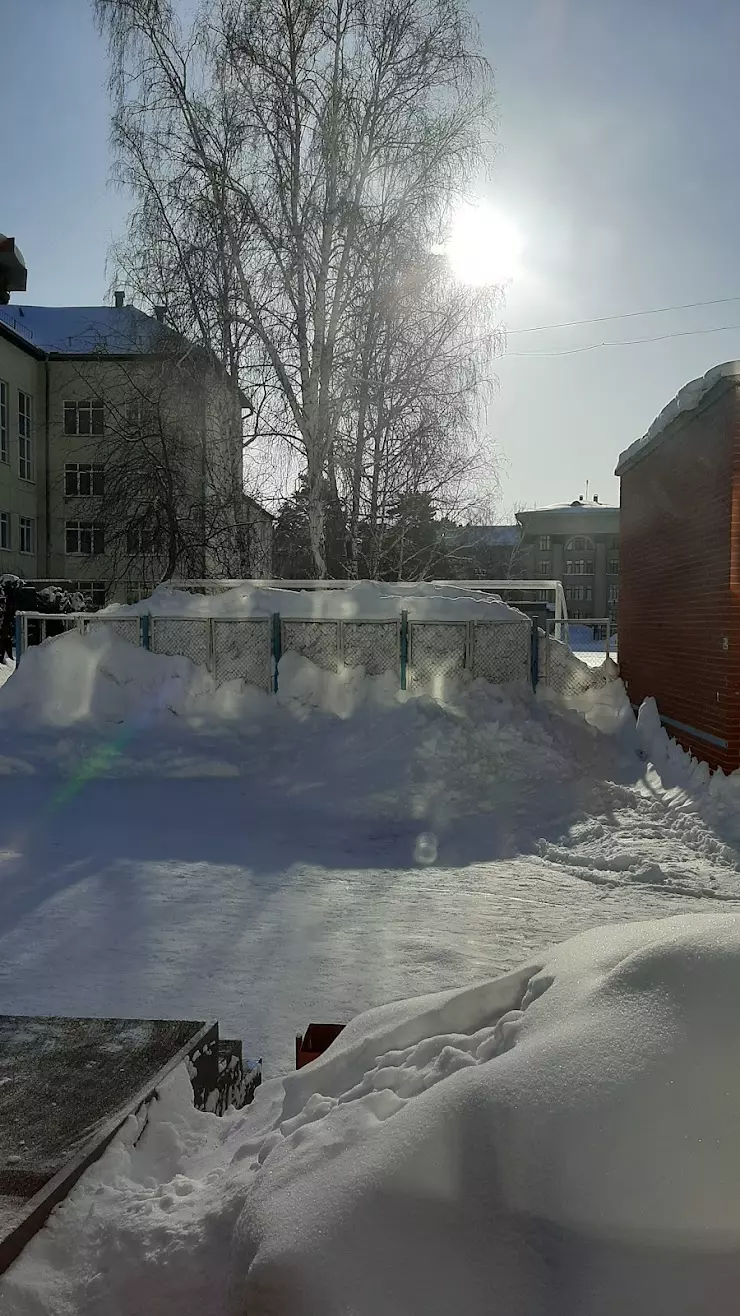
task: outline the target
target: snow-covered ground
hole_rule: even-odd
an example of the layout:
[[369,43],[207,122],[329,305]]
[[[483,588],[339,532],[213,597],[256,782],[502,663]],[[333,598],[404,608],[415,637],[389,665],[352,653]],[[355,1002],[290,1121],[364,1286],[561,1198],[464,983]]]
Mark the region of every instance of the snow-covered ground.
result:
[[6,659],[4,663],[0,663],[0,689],[13,673],[15,670],[15,663],[7,659]]
[[[582,985],[566,954],[542,977],[548,946],[591,927],[693,912],[716,914],[709,944],[737,936],[740,884],[739,783],[709,777],[669,743],[649,705],[636,726],[619,681],[579,698],[580,712],[526,689],[452,685],[441,698],[399,696],[384,679],[331,678],[289,654],[278,700],[234,684],[219,691],[185,660],[157,657],[101,635],[69,635],[27,655],[0,697],[0,1011],[215,1018],[275,1075],[290,1069],[294,1034],[312,1021],[344,1020],[389,1000],[482,982],[525,962],[526,972],[449,1010],[406,1005],[346,1032],[347,1062],[324,1061],[301,1078],[266,1086],[251,1112],[219,1122],[190,1110],[178,1077],[135,1148],[133,1128],[113,1146],[0,1285],[0,1310],[14,1315],[156,1311],[162,1315],[379,1313],[489,1310],[494,1290],[507,1316],[623,1311],[607,1283],[589,1296],[579,1230],[605,1239],[607,1274],[632,1272],[627,1205],[597,1221],[569,1150],[580,1128],[602,1174],[616,1176],[625,1124],[614,1125],[612,1162],[594,1150],[611,1074],[615,1102],[629,1083],[629,1049],[642,1061],[661,1039],[651,1030],[646,992],[668,1030],[681,1011],[646,971],[625,1006],[614,964],[660,934],[624,931],[587,942],[588,973]],[[496,1025],[502,1011],[522,1008],[532,978],[532,1043],[509,1052],[520,1030]],[[650,1270],[651,1305],[640,1307],[624,1276],[613,1290],[640,1313],[698,1311],[700,1307],[669,1306]],[[678,991],[694,952],[684,941],[665,990]],[[560,1287],[547,1278],[551,1227],[574,1251],[553,1254]],[[673,1218],[656,1234],[679,1272]],[[567,1104],[589,1073],[595,1103]],[[423,1197],[421,1233],[403,1234]],[[426,1282],[418,1249],[422,1232],[431,1255]],[[402,1247],[408,1260],[402,1274],[385,1260]],[[547,977],[563,972],[563,992],[546,993]],[[596,1046],[595,1019],[615,1043]],[[672,1069],[660,1091],[672,1107]],[[441,1244],[460,1214],[452,1248]]]

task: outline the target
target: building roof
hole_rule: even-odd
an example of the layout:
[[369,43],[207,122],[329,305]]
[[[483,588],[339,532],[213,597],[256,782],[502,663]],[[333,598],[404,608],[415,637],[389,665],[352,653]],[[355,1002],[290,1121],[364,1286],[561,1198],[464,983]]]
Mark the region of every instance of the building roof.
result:
[[[517,545],[521,536],[521,528],[517,525],[495,525],[491,526],[477,525],[471,525],[463,527],[456,527],[457,537],[474,538],[477,543],[483,543],[490,546],[513,547]],[[449,529],[444,532],[449,536]]]
[[687,383],[663,409],[645,434],[621,453],[615,473],[620,476],[631,467],[664,439],[666,430],[679,415],[696,409],[705,397],[716,385],[724,380],[740,382],[740,361],[730,361],[713,367],[704,375]]
[[85,356],[100,353],[122,356],[153,352],[164,328],[159,321],[132,306],[116,307],[105,306],[89,307],[45,307],[13,304],[0,306],[0,324],[18,339],[20,345],[33,348],[45,354],[68,356]]

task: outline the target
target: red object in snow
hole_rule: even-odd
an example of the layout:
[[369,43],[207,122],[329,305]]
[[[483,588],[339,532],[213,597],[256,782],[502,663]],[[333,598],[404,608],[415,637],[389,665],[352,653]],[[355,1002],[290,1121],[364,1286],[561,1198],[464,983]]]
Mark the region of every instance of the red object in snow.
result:
[[321,1056],[328,1048],[344,1028],[345,1024],[327,1023],[310,1024],[305,1033],[296,1035],[296,1069],[298,1070]]

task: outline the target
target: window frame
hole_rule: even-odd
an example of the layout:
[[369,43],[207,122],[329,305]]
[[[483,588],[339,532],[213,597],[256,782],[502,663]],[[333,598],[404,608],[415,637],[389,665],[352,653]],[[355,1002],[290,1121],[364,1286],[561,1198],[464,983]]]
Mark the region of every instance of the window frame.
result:
[[551,537],[549,534],[539,535],[538,544],[538,552],[550,552],[552,547],[551,541]]
[[[105,527],[100,523],[77,518],[72,520],[65,520],[65,557],[96,557],[105,555]],[[70,534],[76,535],[77,548],[69,549]],[[90,535],[90,549],[83,548],[83,535]]]
[[[33,400],[32,395],[19,388],[18,392],[18,478],[27,483],[34,483],[33,440]],[[25,399],[28,408],[22,407],[21,399]],[[24,465],[28,473],[24,473]]]
[[[18,522],[18,537],[19,543],[18,550],[19,554],[28,555],[32,556],[35,552],[35,518],[19,515]],[[28,533],[29,539],[30,547],[23,547],[24,535],[24,531]]]
[[[102,497],[104,493],[104,463],[86,462],[66,462],[64,469],[64,498],[75,498]],[[90,481],[90,490],[84,491],[81,487],[83,475],[89,475]],[[70,490],[69,484],[72,477],[76,485],[74,489]],[[96,479],[99,483],[99,487],[95,489]]]
[[[62,424],[63,436],[68,437],[99,438],[104,436],[105,430],[104,404],[101,399],[91,398],[82,399],[62,399]],[[80,413],[87,413],[89,418],[89,429],[80,428]],[[74,428],[70,428],[68,424],[68,413],[74,412]],[[99,413],[100,429],[94,429],[94,416]]]
[[608,605],[617,605],[619,601],[619,582],[610,582],[608,588]]
[[[0,551],[12,551],[12,535],[11,512],[4,510],[0,510]],[[3,536],[3,527],[6,533]],[[5,542],[2,541],[5,537]]]
[[618,556],[616,557],[610,557],[607,562],[607,574],[612,575],[619,575],[620,567],[620,560]]
[[155,552],[154,531],[140,522],[131,522],[126,529],[126,551],[129,556],[140,557],[151,555]]
[[10,387],[6,380],[0,378],[0,463],[9,464],[9,405]]

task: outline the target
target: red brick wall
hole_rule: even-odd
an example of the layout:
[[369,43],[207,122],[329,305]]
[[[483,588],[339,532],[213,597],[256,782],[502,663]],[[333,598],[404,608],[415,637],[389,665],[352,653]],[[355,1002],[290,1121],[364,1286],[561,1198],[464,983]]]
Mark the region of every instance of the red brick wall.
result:
[[737,385],[724,380],[710,393],[700,408],[675,419],[661,443],[621,476],[619,662],[633,704],[652,694],[661,714],[728,741],[726,750],[667,726],[666,730],[699,757],[731,771],[740,764],[740,622],[731,587],[740,581],[740,392]]

